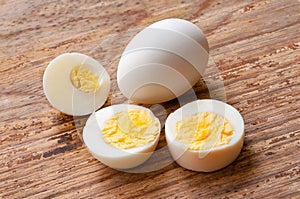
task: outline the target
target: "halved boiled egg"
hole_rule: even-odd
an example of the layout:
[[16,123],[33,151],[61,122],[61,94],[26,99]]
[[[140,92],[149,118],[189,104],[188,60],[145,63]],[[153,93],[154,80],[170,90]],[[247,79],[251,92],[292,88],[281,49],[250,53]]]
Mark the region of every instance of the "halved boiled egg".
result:
[[187,104],[169,115],[166,121],[165,128],[166,138],[169,150],[174,160],[181,166],[187,169],[196,171],[209,172],[220,169],[228,165],[237,158],[243,145],[244,137],[244,122],[242,117],[236,109],[226,103],[216,100],[206,99],[208,100],[198,100]]
[[125,169],[132,168],[141,164],[149,158],[155,149],[159,140],[159,137],[161,128],[159,119],[155,117],[151,110],[141,106],[126,104],[119,104],[106,107],[92,114],[87,121],[83,131],[83,140],[91,154],[97,159],[107,166],[117,169]]
[[65,53],[60,55],[50,62],[44,73],[43,80],[43,87],[46,96],[51,105],[63,113],[71,115],[84,115],[89,114],[101,107],[105,102],[108,96],[110,88],[110,78],[104,67],[94,59],[86,55],[78,53]]

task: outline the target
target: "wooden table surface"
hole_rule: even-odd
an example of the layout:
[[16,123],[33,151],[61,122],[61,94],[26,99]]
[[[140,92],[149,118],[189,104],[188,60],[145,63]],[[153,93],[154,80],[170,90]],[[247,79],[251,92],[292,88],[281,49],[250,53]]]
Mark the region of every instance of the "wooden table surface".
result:
[[[0,149],[0,198],[184,198],[300,198],[300,155],[299,151],[300,95],[300,5],[299,0],[229,1],[179,0],[150,0],[138,1],[104,0],[100,1],[86,0],[78,1],[66,0],[62,1],[54,0],[45,1],[27,0],[0,0]],[[245,121],[245,142],[239,158],[224,169],[210,173],[193,172],[185,169],[173,162],[158,170],[146,173],[134,173],[118,171],[105,166],[91,156],[80,139],[80,132],[87,117],[74,118],[63,114],[51,107],[44,95],[42,87],[42,77],[47,64],[55,57],[65,52],[80,52],[93,57],[105,66],[112,80],[111,92],[105,106],[126,101],[116,87],[116,70],[119,58],[126,45],[135,34],[152,23],[162,19],[172,17],[181,18],[189,20],[201,28],[208,38],[211,58],[210,67],[216,67],[218,72],[207,72],[211,85],[200,82],[193,88],[198,98],[218,98],[218,86],[213,86],[214,80],[221,80],[224,84],[227,102],[239,110]],[[154,106],[162,118],[179,107],[178,102],[174,100]],[[164,135],[159,142],[159,148],[165,147]]]

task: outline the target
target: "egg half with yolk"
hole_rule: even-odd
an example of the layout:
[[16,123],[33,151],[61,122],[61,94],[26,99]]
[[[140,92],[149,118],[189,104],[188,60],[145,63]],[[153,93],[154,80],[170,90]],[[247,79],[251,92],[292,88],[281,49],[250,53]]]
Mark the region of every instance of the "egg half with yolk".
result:
[[126,104],[119,104],[106,107],[92,114],[87,121],[83,131],[83,140],[91,154],[97,159],[107,166],[117,169],[125,169],[132,168],[141,164],[147,160],[152,154],[156,147],[159,140],[160,130],[161,128],[159,120],[154,115],[151,110],[141,106]]
[[242,117],[236,109],[226,103],[216,100],[206,99],[208,100],[198,100],[187,104],[169,115],[166,121],[165,128],[166,138],[169,150],[174,160],[181,166],[187,169],[205,172],[211,172],[222,168],[228,165],[237,158],[243,145],[244,137],[244,122]]
[[86,55],[78,53],[65,53],[60,55],[51,61],[44,72],[43,81],[43,87],[45,95],[52,106],[62,112],[69,115],[76,115],[76,116],[89,114],[101,107],[105,102],[108,96],[110,88],[110,78],[104,67],[94,59]]

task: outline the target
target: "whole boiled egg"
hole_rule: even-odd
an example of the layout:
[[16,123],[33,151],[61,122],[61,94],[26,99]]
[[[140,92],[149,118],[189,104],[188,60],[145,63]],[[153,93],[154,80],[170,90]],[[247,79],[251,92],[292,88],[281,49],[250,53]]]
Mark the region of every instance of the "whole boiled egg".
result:
[[43,88],[47,99],[53,107],[66,114],[79,116],[89,114],[101,107],[105,102],[108,96],[110,88],[110,78],[104,67],[94,59],[86,55],[78,53],[65,53],[60,55],[51,61],[44,72],[43,81]]
[[137,34],[128,44],[123,53],[118,66],[117,75],[118,86],[121,92],[129,99],[138,102],[152,104],[168,101],[181,95],[190,89],[199,80],[207,65],[208,61],[209,49],[207,39],[201,30],[194,24],[185,20],[172,18],[159,21],[147,27]]
[[244,142],[244,122],[242,117],[238,111],[233,107],[223,102],[216,100],[208,99],[206,100],[198,100],[187,104],[169,115],[166,121],[165,128],[166,138],[169,150],[174,160],[181,166],[187,169],[205,172],[210,172],[218,170],[230,164],[238,157]]
[[87,121],[83,131],[83,139],[86,146],[93,156],[104,164],[115,169],[126,169],[135,167],[146,161],[152,154],[156,147],[159,140],[160,132],[161,128],[159,120],[154,115],[151,110],[141,106],[126,104],[120,104],[103,108],[92,114]]

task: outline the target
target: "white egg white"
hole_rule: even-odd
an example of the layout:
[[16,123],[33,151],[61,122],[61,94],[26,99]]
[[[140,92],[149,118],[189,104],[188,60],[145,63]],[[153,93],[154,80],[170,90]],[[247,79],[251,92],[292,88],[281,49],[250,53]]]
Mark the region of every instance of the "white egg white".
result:
[[[117,105],[113,105],[99,110],[91,115],[87,121],[85,126],[83,130],[83,138],[84,142],[88,149],[94,157],[104,164],[112,168],[117,169],[126,169],[135,167],[141,164],[147,160],[152,154],[156,147],[159,140],[161,126],[160,125],[159,119],[155,117],[151,110],[141,106],[126,104],[121,104]],[[114,116],[118,112],[129,110],[130,109],[146,110],[150,114],[158,124],[158,131],[155,140],[149,143],[139,147],[126,150],[121,149],[117,148],[110,144],[105,141],[101,130],[107,120]]]
[[[175,98],[189,90],[200,78],[204,72],[208,62],[209,52],[207,39],[201,30],[197,26],[190,22],[180,19],[167,19],[157,22],[147,27],[137,34],[129,43],[126,47],[119,62],[117,74],[117,80],[120,91],[129,99],[141,103],[153,104],[168,101]],[[160,70],[156,69],[163,66],[163,68],[168,67],[173,70],[169,72],[169,75],[162,75]]]
[[[181,32],[174,30],[159,28],[155,28],[147,27],[136,35],[130,42],[126,47],[124,51],[123,56],[136,51],[146,49],[154,49],[161,50],[169,52],[186,60],[200,73],[198,74],[203,74],[204,71],[208,62],[208,51],[199,43],[191,37]],[[195,34],[198,34],[198,37],[206,40],[205,36],[199,28],[197,32],[194,32],[194,24],[190,23],[190,27]],[[180,23],[176,25],[180,26]]]
[[209,47],[208,42],[202,30],[196,25],[189,21],[177,18],[168,18],[170,19],[165,19],[152,24],[147,28],[154,28],[166,30],[169,30],[177,32],[191,38],[192,39],[196,41],[205,49],[208,54],[209,52]]
[[[125,75],[119,79],[119,87],[123,92],[123,94],[136,101],[151,104],[169,100],[170,98],[174,98],[181,95],[186,92],[186,88],[192,88],[192,85],[197,81],[189,82],[196,79],[191,75],[188,79],[187,75],[192,73],[191,69],[180,72],[171,67],[165,64],[157,64],[149,63],[141,66],[133,70],[129,70],[123,73]],[[198,74],[196,70],[194,74]],[[154,74],[152,75],[146,75],[144,74]]]
[[[53,107],[64,113],[69,115],[73,115],[77,116],[89,114],[102,106],[105,102],[108,96],[110,88],[110,78],[104,67],[98,62],[94,59],[86,55],[78,53],[65,53],[60,55],[51,61],[47,67],[44,73],[43,80],[43,86],[44,92],[48,100]],[[99,75],[99,80],[100,88],[94,91],[89,93],[83,92],[74,87],[70,79],[70,74],[73,68],[79,65],[81,65],[88,70],[95,74]]]
[[[228,165],[234,161],[238,156],[240,152],[243,145],[244,139],[244,122],[242,117],[236,109],[229,105],[223,102],[217,100],[207,99],[205,100],[200,100],[194,101],[185,105],[169,115],[166,121],[165,126],[166,139],[167,141],[169,150],[174,160],[181,166],[187,169],[197,171],[206,172],[210,172],[218,170]],[[233,137],[229,143],[224,145],[209,149],[201,150],[187,150],[188,146],[183,145],[176,140],[174,134],[177,121],[181,120],[185,117],[200,112],[212,112],[220,115],[226,118],[232,124],[234,132]]]

